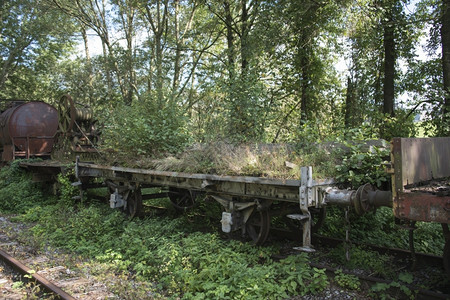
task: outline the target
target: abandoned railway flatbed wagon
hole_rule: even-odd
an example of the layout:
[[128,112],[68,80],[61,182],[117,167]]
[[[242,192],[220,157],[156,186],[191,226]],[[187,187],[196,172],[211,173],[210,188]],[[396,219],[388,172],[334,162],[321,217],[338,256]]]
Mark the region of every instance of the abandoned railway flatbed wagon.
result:
[[[81,193],[90,187],[91,178],[100,178],[110,191],[109,203],[112,208],[122,208],[132,216],[138,215],[143,199],[169,197],[174,206],[181,209],[188,208],[195,203],[197,196],[212,198],[223,206],[221,222],[223,232],[240,231],[251,238],[255,244],[262,244],[267,239],[272,216],[286,216],[299,222],[302,228],[303,245],[299,249],[305,251],[314,251],[311,245],[311,231],[323,220],[325,207],[332,205],[351,207],[359,214],[384,206],[393,207],[393,213],[399,220],[432,222],[441,223],[446,241],[444,253],[444,266],[450,270],[450,240],[448,224],[450,223],[450,202],[449,187],[442,183],[442,187],[432,191],[421,188],[429,183],[450,178],[450,138],[394,138],[391,147],[391,162],[386,171],[392,175],[392,187],[390,191],[379,191],[368,183],[355,190],[342,190],[335,188],[334,180],[313,180],[312,167],[301,167],[300,180],[290,180],[240,176],[226,176],[162,171],[102,165],[76,161],[75,171]],[[43,163],[23,163],[22,165],[36,172],[57,172],[57,166]],[[167,192],[142,196],[143,187],[165,187]]]

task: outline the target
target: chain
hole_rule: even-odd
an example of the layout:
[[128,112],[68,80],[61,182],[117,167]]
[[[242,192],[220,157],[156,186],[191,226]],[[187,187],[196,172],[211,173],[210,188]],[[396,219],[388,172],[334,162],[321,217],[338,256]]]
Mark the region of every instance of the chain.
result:
[[345,241],[344,245],[345,249],[346,260],[349,261],[350,259],[350,238],[349,240],[350,223],[348,214],[349,210],[349,207],[346,207],[345,210],[345,228],[346,234]]

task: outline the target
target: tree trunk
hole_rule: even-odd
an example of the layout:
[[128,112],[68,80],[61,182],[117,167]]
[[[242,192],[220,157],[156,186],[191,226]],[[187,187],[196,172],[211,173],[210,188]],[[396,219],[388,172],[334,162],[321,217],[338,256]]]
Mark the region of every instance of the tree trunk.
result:
[[120,18],[122,23],[122,27],[124,31],[127,44],[126,53],[126,61],[125,74],[127,82],[128,87],[124,88],[125,96],[124,94],[125,105],[131,105],[132,103],[134,91],[136,90],[135,80],[134,61],[134,55],[133,42],[135,34],[134,29],[135,10],[132,6],[128,1],[118,2]]
[[93,69],[90,54],[86,29],[86,26],[83,24],[81,24],[81,33],[83,38],[84,44],[84,48],[86,57],[86,61],[88,72],[88,82],[89,94],[88,93],[90,105],[91,104],[92,104],[93,99],[92,99],[93,79],[94,81],[93,73]]
[[384,27],[384,48],[385,52],[384,67],[384,85],[383,108],[383,113],[388,114],[393,117],[394,113],[394,87],[395,73],[396,53],[394,35],[394,31],[393,20],[391,12],[388,12],[388,23]]
[[309,72],[308,68],[306,64],[307,59],[306,57],[302,57],[302,71],[301,78],[302,76],[301,83],[301,115],[300,120],[301,124],[304,124],[308,119],[308,103],[309,99],[308,99],[309,77]]
[[347,82],[347,89],[345,105],[345,127],[347,128],[351,128],[355,126],[355,105],[354,84],[349,75]]
[[[88,43],[88,39],[85,25],[81,25],[81,32],[84,44],[84,48],[86,57],[86,62],[87,60],[88,67],[91,68],[91,60],[89,48]],[[91,76],[92,73],[92,71],[91,69],[89,71]]]
[[[155,45],[156,67],[156,87],[158,108],[162,108],[164,102],[163,95],[163,83],[164,79],[163,72],[163,35],[166,28],[167,24],[166,20],[168,12],[168,0],[156,0],[156,17],[153,16],[150,8],[147,4],[146,9],[146,16],[151,26],[152,31],[154,35]],[[163,7],[161,16],[161,3]]]
[[308,38],[307,39],[308,34],[302,29],[301,34],[300,41],[300,47],[297,51],[299,56],[300,64],[300,83],[301,105],[300,124],[304,124],[308,119],[309,113],[309,102],[310,100],[308,95],[309,91],[310,81],[310,73],[308,43],[309,45]]
[[181,45],[179,30],[180,30],[179,25],[179,0],[174,0],[174,7],[175,5],[174,14],[175,19],[174,22],[175,39],[176,45],[175,53],[174,70],[174,75],[173,79],[172,90],[173,98],[176,93],[176,89],[177,89],[179,83],[180,71],[181,67],[180,67]]
[[233,19],[231,13],[230,5],[228,1],[224,1],[223,6],[224,4],[225,14],[226,34],[227,44],[227,48],[228,68],[230,84],[234,81],[234,73],[235,75],[234,67],[235,59],[234,46],[233,25]]
[[445,95],[444,102],[442,110],[442,124],[439,135],[450,136],[450,0],[442,0],[442,19],[441,30],[442,52],[443,79],[443,86]]
[[248,53],[249,51],[247,38],[248,40],[248,29],[249,31],[248,24],[248,9],[246,4],[247,0],[243,0],[241,1],[242,7],[242,13],[241,20],[242,18],[241,35],[241,72],[242,78],[246,77],[248,61]]
[[109,61],[108,56],[109,56],[104,38],[101,38],[103,55],[104,59],[104,65],[107,83],[107,93],[109,98],[112,99],[112,93],[113,95],[112,88],[112,80],[110,72],[110,67],[108,61]]

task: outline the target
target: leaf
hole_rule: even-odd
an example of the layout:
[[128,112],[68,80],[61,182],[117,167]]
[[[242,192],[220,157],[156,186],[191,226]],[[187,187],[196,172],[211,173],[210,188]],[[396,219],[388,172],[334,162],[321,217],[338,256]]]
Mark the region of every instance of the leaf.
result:
[[413,275],[409,273],[401,273],[399,276],[399,280],[400,280],[406,283],[411,284],[413,281]]

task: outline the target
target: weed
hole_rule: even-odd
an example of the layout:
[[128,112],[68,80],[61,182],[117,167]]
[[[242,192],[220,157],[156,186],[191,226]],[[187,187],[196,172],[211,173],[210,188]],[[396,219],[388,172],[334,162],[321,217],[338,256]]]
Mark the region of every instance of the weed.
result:
[[343,156],[342,163],[336,166],[336,181],[344,183],[349,183],[353,188],[357,188],[362,185],[368,183],[372,184],[380,188],[382,184],[388,180],[389,176],[385,171],[383,164],[385,161],[385,157],[389,156],[389,151],[386,147],[367,146],[363,144],[356,144],[344,141],[343,144],[349,149]]
[[[84,255],[95,256],[98,262],[108,264],[119,274],[126,274],[130,272],[135,275],[137,280],[143,280],[157,283],[151,291],[156,295],[161,292],[170,297],[183,297],[187,299],[202,298],[230,298],[234,299],[253,298],[286,298],[290,295],[314,293],[321,291],[329,283],[323,270],[311,268],[307,265],[308,258],[305,254],[292,256],[278,262],[273,262],[270,255],[278,250],[274,247],[257,247],[236,241],[222,241],[216,233],[207,233],[195,232],[184,217],[174,219],[159,217],[148,219],[127,220],[120,212],[107,210],[95,204],[88,207],[66,208],[56,205],[29,212],[34,220],[39,216],[39,220],[32,230],[33,234],[52,244]],[[122,292],[126,287],[118,287]]]
[[345,251],[344,247],[336,247],[330,251],[329,255],[337,262],[342,265],[350,269],[361,269],[369,271],[376,275],[378,275],[387,278],[392,278],[395,273],[395,271],[386,267],[389,263],[390,258],[386,255],[382,255],[374,251],[368,250],[361,247],[354,247],[350,249],[350,260],[348,261],[346,260]]
[[19,290],[23,289],[25,285],[24,282],[20,281],[17,281],[12,284],[12,288],[15,289]]
[[72,182],[74,182],[74,169],[73,165],[67,167],[67,171],[63,173],[58,174],[57,178],[59,186],[60,196],[60,201],[61,205],[66,206],[73,206],[75,203],[74,197],[80,194],[78,188],[72,185]]
[[49,202],[49,198],[45,197],[42,192],[40,184],[32,182],[31,174],[24,171],[19,165],[19,161],[14,161],[8,166],[2,167],[0,170],[0,212],[7,213],[23,213],[29,208]]
[[388,284],[386,283],[378,283],[373,286],[370,290],[370,296],[371,296],[377,299],[397,299],[402,298],[415,299],[415,292],[410,289],[406,284],[411,284],[413,280],[413,276],[408,273],[402,273],[398,275],[398,279]]
[[342,287],[347,289],[356,290],[360,290],[360,282],[358,277],[354,275],[348,274],[344,274],[341,269],[337,269],[339,270],[336,270],[334,279],[337,284]]

